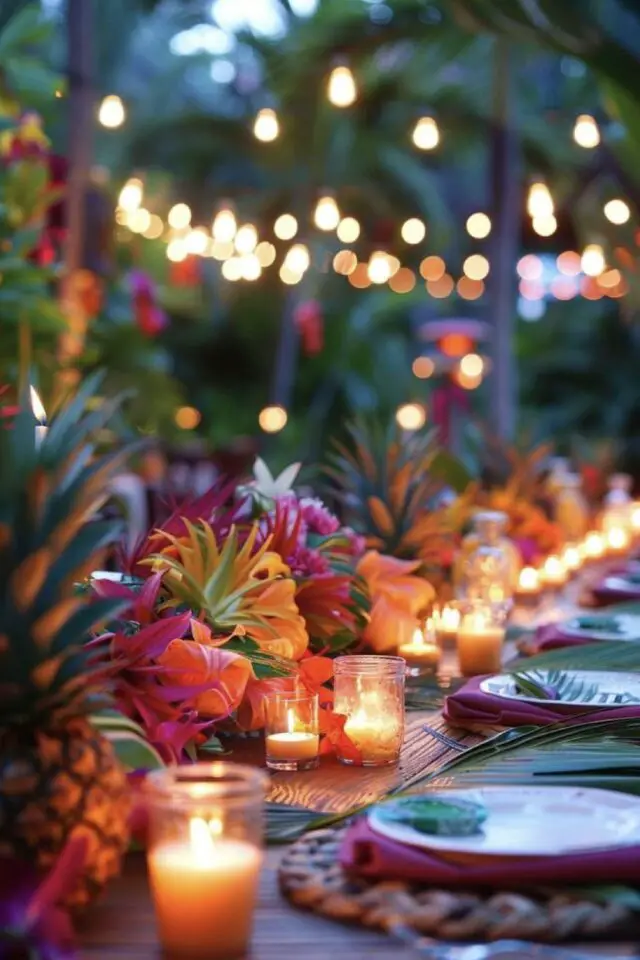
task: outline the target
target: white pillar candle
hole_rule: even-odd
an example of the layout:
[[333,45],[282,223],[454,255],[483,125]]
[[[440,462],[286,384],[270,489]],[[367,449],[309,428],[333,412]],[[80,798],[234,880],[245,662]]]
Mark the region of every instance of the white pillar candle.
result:
[[460,672],[465,676],[471,676],[496,673],[500,671],[502,662],[502,651],[505,633],[504,627],[492,622],[489,616],[481,612],[474,612],[463,616],[457,638],[457,649]]
[[319,749],[319,734],[311,732],[296,730],[296,719],[294,709],[290,707],[287,711],[287,731],[270,733],[266,737],[266,750],[267,760],[302,761],[312,760],[318,757]]

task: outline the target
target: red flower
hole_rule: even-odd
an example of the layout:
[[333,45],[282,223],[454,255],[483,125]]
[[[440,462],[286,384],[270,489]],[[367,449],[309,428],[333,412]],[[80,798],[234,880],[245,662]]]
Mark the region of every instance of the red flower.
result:
[[339,753],[341,757],[356,764],[362,764],[362,754],[343,730],[347,719],[346,715],[323,709],[321,713],[321,731],[324,735],[321,742],[320,749],[321,754]]

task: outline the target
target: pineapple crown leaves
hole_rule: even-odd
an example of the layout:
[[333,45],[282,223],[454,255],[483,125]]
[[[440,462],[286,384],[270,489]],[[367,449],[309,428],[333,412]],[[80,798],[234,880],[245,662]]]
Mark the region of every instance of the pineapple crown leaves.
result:
[[74,584],[83,580],[99,562],[98,557],[118,536],[119,524],[91,520],[94,509],[105,499],[107,483],[128,452],[95,459],[91,435],[107,421],[118,403],[107,404],[97,413],[84,415],[85,404],[100,382],[98,377],[91,377],[71,401],[58,411],[44,441],[37,446],[32,413],[24,407],[9,430],[0,431],[0,729],[15,723],[34,725],[63,711],[80,712],[90,708],[89,703],[100,683],[97,673],[92,672],[84,640],[96,623],[114,616],[121,607],[120,601],[102,600],[95,602],[77,592]]

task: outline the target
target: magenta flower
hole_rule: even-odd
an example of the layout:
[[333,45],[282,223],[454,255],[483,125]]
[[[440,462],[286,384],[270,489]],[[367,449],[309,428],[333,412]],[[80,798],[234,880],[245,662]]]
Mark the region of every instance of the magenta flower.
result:
[[325,537],[337,532],[340,528],[340,523],[336,516],[317,498],[302,498],[299,502],[302,517],[309,531]]

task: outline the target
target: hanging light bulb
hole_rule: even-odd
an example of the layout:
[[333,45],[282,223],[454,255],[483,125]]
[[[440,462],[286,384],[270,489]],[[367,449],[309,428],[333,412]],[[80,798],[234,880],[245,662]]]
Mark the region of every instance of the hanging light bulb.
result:
[[208,241],[207,231],[202,226],[189,231],[185,239],[186,250],[190,253],[198,255],[203,255],[207,249]]
[[271,433],[275,433],[281,431],[286,425],[288,418],[286,409],[280,405],[272,405],[264,408],[260,411],[258,419],[260,427],[264,432]]
[[426,226],[419,218],[411,218],[403,223],[401,230],[402,239],[408,244],[419,244],[426,237]]
[[412,139],[415,146],[422,150],[432,150],[437,146],[440,140],[440,135],[437,123],[433,117],[422,117],[417,122],[412,134]]
[[278,138],[279,132],[279,124],[278,117],[274,109],[268,108],[263,108],[258,113],[254,121],[253,132],[255,137],[262,142],[271,142]]
[[586,275],[592,277],[598,276],[604,271],[606,264],[603,248],[598,244],[588,244],[585,248],[582,254],[581,261],[582,272]]
[[274,226],[274,235],[280,239],[285,240],[292,239],[296,234],[298,230],[298,223],[296,218],[291,214],[286,213],[279,216],[276,220]]
[[143,186],[142,181],[136,178],[131,178],[124,185],[119,195],[118,204],[120,208],[128,212],[131,212],[139,208],[142,202],[143,194]]
[[248,223],[240,227],[237,231],[234,242],[235,248],[238,253],[246,255],[252,253],[256,248],[258,241],[258,235],[256,227],[252,224]]
[[171,227],[178,230],[186,228],[190,224],[192,215],[189,206],[184,203],[178,203],[171,208],[168,214],[168,222]]
[[468,234],[477,239],[483,239],[487,237],[491,230],[491,221],[489,216],[482,212],[477,212],[470,215],[466,222],[466,226]]
[[237,230],[237,223],[235,215],[231,209],[224,208],[217,213],[212,224],[212,235],[214,240],[218,243],[230,243],[235,237]]
[[344,243],[354,243],[358,238],[361,230],[359,222],[354,217],[346,217],[340,221],[337,230],[338,238]]
[[345,108],[350,106],[357,100],[357,88],[354,76],[349,67],[343,65],[334,68],[331,73],[328,82],[327,93],[329,101],[335,106],[341,108]]
[[382,284],[387,282],[390,278],[392,274],[392,267],[387,254],[383,251],[375,251],[371,256],[367,269],[368,276],[371,282],[375,284]]
[[329,232],[336,229],[340,222],[340,212],[338,207],[334,198],[330,196],[324,196],[319,199],[314,214],[314,222],[318,229]]
[[592,149],[598,146],[601,140],[600,132],[597,124],[594,118],[590,115],[583,114],[577,117],[573,131],[573,138],[578,145],[586,149]]
[[527,211],[532,218],[540,218],[551,217],[554,213],[554,203],[548,188],[546,184],[540,180],[531,184],[529,191],[527,202]]
[[296,244],[290,248],[285,257],[284,264],[291,273],[301,275],[310,267],[310,257],[308,249],[305,244]]
[[426,412],[424,406],[418,403],[406,403],[397,408],[396,415],[396,421],[403,430],[410,431],[420,430],[425,424],[426,420]]
[[630,218],[631,213],[629,205],[623,200],[619,199],[613,199],[607,202],[604,207],[604,213],[606,218],[612,223],[617,225],[621,225],[627,222]]
[[555,216],[552,214],[548,216],[534,216],[532,219],[532,228],[539,236],[546,237],[551,236],[557,231],[557,221]]
[[101,102],[98,113],[98,120],[103,127],[111,129],[115,129],[119,127],[124,123],[126,116],[124,105],[120,97],[116,95],[108,95]]

